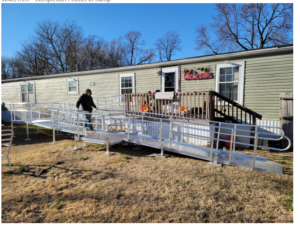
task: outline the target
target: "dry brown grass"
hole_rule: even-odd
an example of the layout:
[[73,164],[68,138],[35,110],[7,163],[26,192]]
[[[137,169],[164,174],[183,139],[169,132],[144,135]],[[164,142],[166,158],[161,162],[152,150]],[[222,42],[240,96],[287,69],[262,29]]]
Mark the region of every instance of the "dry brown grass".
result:
[[[37,135],[31,134],[32,142],[23,141],[25,132],[23,127],[18,127],[14,143],[18,144],[11,149],[11,160],[14,165],[10,173],[6,161],[2,159],[2,222],[173,222],[199,223],[208,222],[293,222],[293,213],[288,207],[288,202],[292,197],[291,192],[293,188],[293,153],[271,153],[267,151],[259,151],[258,154],[272,160],[284,161],[283,165],[286,174],[282,176],[257,172],[244,169],[225,166],[220,168],[209,166],[207,162],[173,154],[169,159],[154,159],[146,156],[157,151],[150,148],[141,146],[141,150],[133,150],[134,144],[112,146],[111,151],[117,154],[110,157],[101,155],[105,152],[105,147],[100,145],[92,144],[80,151],[72,152],[67,149],[73,147],[73,140],[56,139],[60,142],[55,145],[49,145],[52,139],[50,135],[51,131],[42,130],[42,134]],[[58,162],[64,162],[53,167],[39,177],[32,176],[33,172],[40,168],[46,168]]]

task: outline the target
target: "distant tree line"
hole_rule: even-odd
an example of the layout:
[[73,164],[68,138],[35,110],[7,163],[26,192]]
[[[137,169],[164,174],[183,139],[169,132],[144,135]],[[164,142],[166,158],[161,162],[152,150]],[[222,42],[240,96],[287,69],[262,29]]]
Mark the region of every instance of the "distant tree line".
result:
[[[35,34],[27,41],[22,44],[22,48],[12,58],[2,57],[2,79],[16,78],[30,76],[38,76],[52,74],[110,68],[123,66],[138,65],[152,62],[156,55],[154,49],[144,49],[146,42],[142,39],[142,35],[140,31],[130,31],[121,37],[108,42],[96,36],[92,36],[84,37],[82,28],[73,21],[68,21],[61,23],[51,20],[47,20],[38,23],[35,29]],[[174,31],[170,31],[163,37],[157,40],[155,49],[158,50],[160,61],[170,60],[176,50],[180,50],[180,45],[181,41],[178,34]]]
[[[52,74],[127,66],[149,63],[155,60],[155,56],[160,61],[167,61],[171,60],[175,52],[181,50],[181,40],[178,33],[174,31],[168,31],[154,43],[154,48],[144,49],[146,42],[142,39],[142,35],[140,31],[130,31],[117,39],[108,42],[96,36],[92,36],[84,37],[82,28],[73,21],[68,21],[61,23],[51,20],[47,20],[38,23],[35,29],[35,34],[28,40],[22,44],[22,48],[11,58],[6,57],[2,57],[2,79],[16,78],[20,77],[45,75]],[[293,43],[293,4],[289,3],[278,3],[270,4],[262,3],[238,4],[234,3],[224,4],[216,4],[217,15],[212,16],[213,21],[210,25],[204,24],[200,24],[196,29],[196,34],[195,41],[197,46],[196,49],[201,51],[205,50],[209,53],[217,54],[242,50],[248,50]]]

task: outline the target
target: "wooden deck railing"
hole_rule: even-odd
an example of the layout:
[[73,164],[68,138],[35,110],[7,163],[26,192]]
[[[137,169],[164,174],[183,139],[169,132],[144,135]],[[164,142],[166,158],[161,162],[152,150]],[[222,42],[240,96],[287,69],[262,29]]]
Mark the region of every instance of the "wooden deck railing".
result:
[[213,93],[215,100],[215,112],[221,116],[225,118],[225,121],[230,121],[236,123],[246,123],[256,125],[256,118],[261,119],[262,119],[262,115],[259,114],[255,112],[248,108],[247,108],[240,104],[214,91],[210,91]]
[[[142,104],[146,104],[150,106],[150,112],[146,112],[147,116],[155,116],[155,113],[167,117],[167,115],[173,115],[177,116],[208,120],[214,120],[221,118],[227,122],[256,124],[256,118],[262,119],[261,115],[214,91],[207,91],[203,92],[175,92],[172,100],[159,99],[155,99],[155,95],[151,93],[138,93],[124,94],[124,104],[125,110],[133,113],[140,112]],[[182,115],[179,111],[179,107],[182,105],[188,106],[188,113]]]

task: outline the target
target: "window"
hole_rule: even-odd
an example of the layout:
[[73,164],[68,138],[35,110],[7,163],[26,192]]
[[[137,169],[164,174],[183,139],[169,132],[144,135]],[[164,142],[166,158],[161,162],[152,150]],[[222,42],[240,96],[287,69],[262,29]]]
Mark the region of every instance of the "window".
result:
[[167,92],[171,92],[175,91],[175,72],[169,72],[171,73],[166,73],[164,74],[165,78],[164,83],[165,83],[164,88],[165,90],[163,91]]
[[23,82],[25,83],[20,83],[20,101],[23,102],[31,103],[35,103],[35,93],[34,82]]
[[135,84],[134,73],[130,74],[121,74],[120,77],[120,95],[122,95],[126,93],[135,93]]
[[243,105],[243,100],[244,78],[244,63],[233,63],[231,64],[221,64],[217,65],[216,72],[217,72],[216,77],[216,91],[228,98],[237,102]]
[[67,90],[68,94],[77,94],[79,93],[78,86],[78,81],[80,80],[76,79],[67,79]]
[[178,67],[165,67],[167,68],[162,68],[162,92],[177,92],[178,90]]

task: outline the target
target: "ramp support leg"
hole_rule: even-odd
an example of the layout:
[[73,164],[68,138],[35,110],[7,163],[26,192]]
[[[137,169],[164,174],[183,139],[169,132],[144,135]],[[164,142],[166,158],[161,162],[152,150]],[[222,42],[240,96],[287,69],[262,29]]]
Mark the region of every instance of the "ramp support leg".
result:
[[159,156],[163,157],[164,155],[164,139],[161,139],[161,155]]
[[106,156],[111,156],[115,154],[116,153],[113,153],[109,152],[109,147],[110,145],[109,138],[106,138],[106,153],[102,154]]
[[55,140],[55,127],[53,127],[53,142],[49,144],[56,144],[57,142]]
[[69,149],[69,150],[74,151],[81,150],[81,148],[77,148],[77,137],[75,133],[74,138],[74,148]]
[[28,122],[26,122],[26,128],[27,138],[24,140],[27,141],[31,140],[29,137],[29,131],[28,126]]

